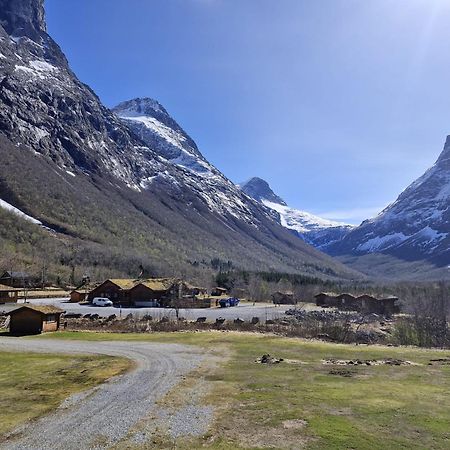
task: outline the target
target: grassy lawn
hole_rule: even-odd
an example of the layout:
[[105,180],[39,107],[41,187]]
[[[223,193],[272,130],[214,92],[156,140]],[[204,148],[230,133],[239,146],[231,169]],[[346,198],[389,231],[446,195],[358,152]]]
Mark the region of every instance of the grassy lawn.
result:
[[[450,365],[429,365],[430,359],[450,357],[450,351],[427,350],[423,349],[343,345],[251,334],[206,332],[201,333],[110,334],[90,333],[61,333],[51,336],[63,339],[149,341],[175,342],[203,346],[217,355],[223,354],[228,356],[217,369],[203,375],[210,382],[211,390],[205,401],[216,407],[217,419],[208,435],[203,440],[184,444],[190,448],[236,449],[240,448],[379,449],[450,449]],[[411,361],[416,365],[402,366],[336,366],[324,365],[322,360],[330,358],[341,359],[378,359],[393,358]],[[255,359],[265,353],[288,360],[277,365],[255,364]]]
[[86,390],[103,382],[108,379],[129,369],[131,365],[127,359],[104,356],[80,356],[27,353],[20,353],[0,352],[0,443],[3,435],[25,421],[35,418],[50,411],[59,406],[64,399],[75,393]]

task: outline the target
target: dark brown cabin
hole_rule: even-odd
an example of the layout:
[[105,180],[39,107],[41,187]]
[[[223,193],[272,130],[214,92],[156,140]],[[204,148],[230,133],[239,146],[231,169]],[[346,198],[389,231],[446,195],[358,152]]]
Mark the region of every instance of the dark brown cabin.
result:
[[287,292],[283,292],[279,291],[274,293],[273,293],[271,297],[274,304],[279,304],[292,305],[297,304],[297,301],[294,296],[294,293],[289,291]]
[[124,279],[109,279],[90,291],[88,295],[88,299],[91,303],[94,298],[99,297],[106,298],[110,299],[115,305],[130,306],[130,291],[140,280]]
[[341,302],[338,299],[338,294],[327,292],[322,292],[314,296],[316,300],[316,304],[317,306],[328,307],[335,307],[340,306]]
[[360,302],[356,297],[351,294],[347,293],[339,294],[336,298],[337,302],[337,306],[342,309],[347,310],[358,311],[360,308]]
[[377,298],[369,295],[365,294],[358,297],[357,299],[360,303],[360,311],[365,314],[377,314],[387,316],[389,316],[395,313],[399,312],[399,308],[396,304],[399,298],[395,297]]
[[0,277],[0,283],[7,286],[17,288],[28,288],[34,285],[36,280],[31,276],[27,273],[23,272],[9,271],[5,271]]
[[219,296],[226,295],[228,291],[226,288],[218,287],[216,287],[211,290],[211,295],[214,296]]
[[59,308],[49,305],[26,305],[12,311],[8,314],[10,317],[10,333],[18,335],[30,335],[56,331],[59,329],[61,315],[64,311]]

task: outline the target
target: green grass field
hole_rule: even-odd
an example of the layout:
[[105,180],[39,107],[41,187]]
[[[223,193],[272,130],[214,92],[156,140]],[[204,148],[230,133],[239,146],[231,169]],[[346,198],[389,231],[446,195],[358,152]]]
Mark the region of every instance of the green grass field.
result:
[[64,399],[75,393],[84,391],[103,382],[108,379],[129,369],[131,365],[127,359],[104,356],[76,356],[45,354],[0,352],[0,444],[1,437],[23,422],[41,416],[59,406]]
[[[213,372],[207,371],[201,375],[209,381],[211,388],[205,402],[216,406],[217,419],[205,439],[183,444],[190,449],[199,447],[223,449],[252,448],[317,449],[450,449],[450,365],[429,364],[431,359],[450,357],[450,351],[370,346],[343,345],[264,335],[214,332],[199,333],[111,334],[89,333],[62,333],[47,336],[62,339],[148,341],[174,342],[203,346],[217,356],[227,355]],[[407,360],[415,364],[408,366],[325,366],[321,360],[330,359],[378,359],[393,358]],[[278,365],[255,364],[255,359],[265,353],[289,360]],[[178,447],[184,447],[180,441]]]

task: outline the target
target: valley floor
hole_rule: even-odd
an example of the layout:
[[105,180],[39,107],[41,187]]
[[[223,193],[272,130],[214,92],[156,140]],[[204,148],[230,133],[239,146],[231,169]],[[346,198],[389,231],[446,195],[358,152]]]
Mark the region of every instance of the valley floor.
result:
[[[106,349],[120,349],[120,356],[128,355],[133,361],[135,354],[145,348],[157,355],[154,359],[149,358],[145,373],[133,378],[140,391],[148,391],[153,384],[165,383],[164,377],[172,380],[153,406],[146,404],[146,413],[140,410],[142,417],[114,442],[98,441],[99,448],[129,449],[178,448],[242,449],[246,448],[313,449],[445,449],[450,447],[450,400],[448,393],[450,386],[450,353],[445,351],[410,348],[335,344],[246,333],[222,332],[126,334],[66,332],[32,338],[11,339],[5,337],[0,340],[2,352],[17,342],[22,349],[60,352],[70,348],[83,352],[104,353]],[[259,364],[255,361],[265,353],[284,360],[278,364]],[[95,435],[97,416],[89,416],[89,437]],[[162,351],[166,351],[170,360],[177,353],[177,360],[167,366],[161,362]],[[50,415],[41,419],[28,429],[32,431],[54,417]],[[188,423],[189,430],[182,429],[180,423]],[[175,370],[179,377],[174,380],[170,374]],[[105,409],[108,418],[114,408]],[[81,399],[81,407],[90,401]],[[77,433],[82,430],[75,421]],[[21,383],[17,383],[16,390],[22,389]],[[131,394],[130,403],[136,399]]]

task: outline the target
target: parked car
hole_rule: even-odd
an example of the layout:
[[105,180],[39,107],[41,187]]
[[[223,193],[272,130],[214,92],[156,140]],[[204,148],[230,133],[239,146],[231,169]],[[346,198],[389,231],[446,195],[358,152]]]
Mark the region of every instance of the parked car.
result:
[[224,308],[238,306],[239,302],[239,299],[237,298],[232,297],[225,299],[221,299],[219,302],[220,307]]
[[92,305],[97,306],[104,307],[108,307],[113,306],[113,302],[110,299],[106,298],[97,297],[92,300]]

